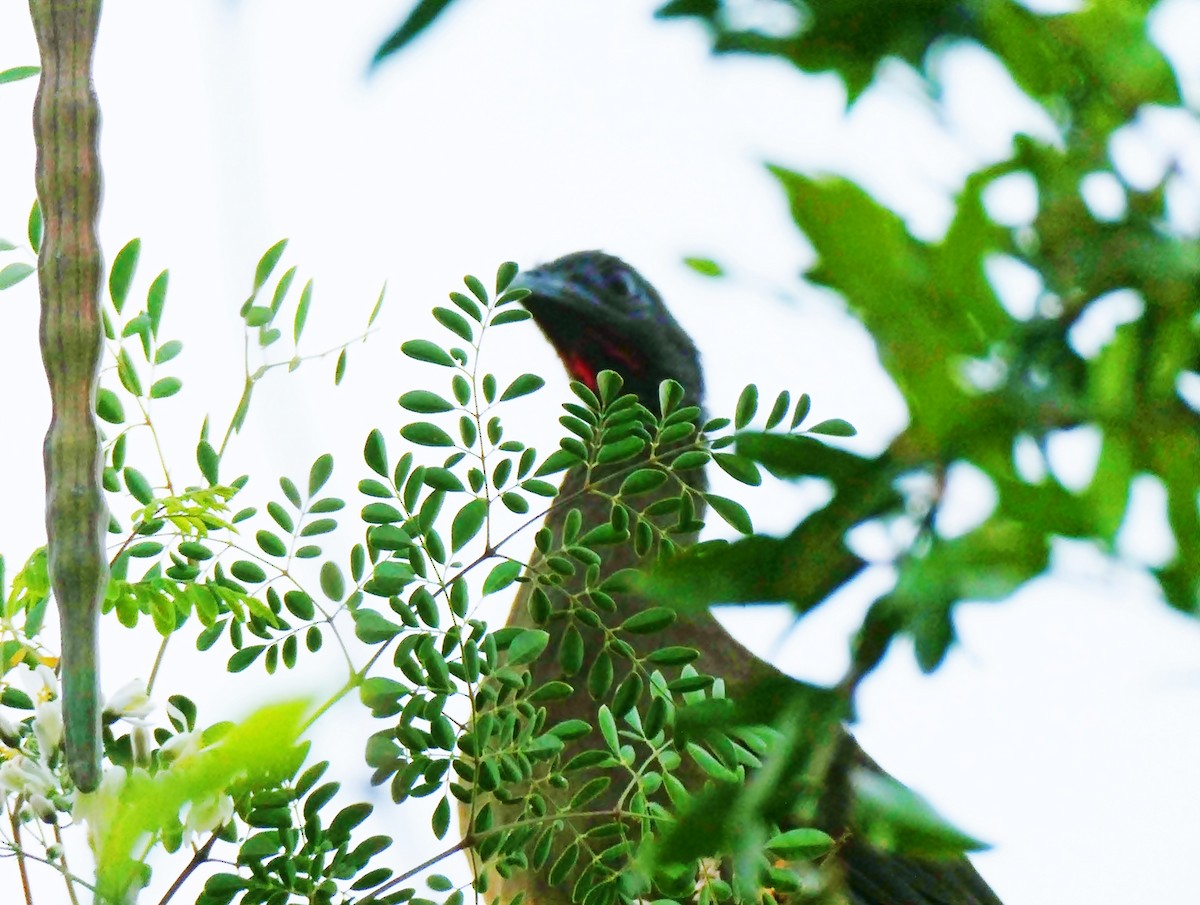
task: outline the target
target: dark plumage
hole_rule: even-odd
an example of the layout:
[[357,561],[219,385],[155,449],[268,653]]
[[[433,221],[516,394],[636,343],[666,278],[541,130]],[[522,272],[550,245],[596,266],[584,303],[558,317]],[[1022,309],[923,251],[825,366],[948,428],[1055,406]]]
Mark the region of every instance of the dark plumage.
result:
[[[595,251],[574,253],[521,274],[516,284],[532,291],[524,303],[575,379],[595,388],[598,371],[609,368],[623,375],[626,389],[636,393],[650,410],[657,410],[659,382],[670,377],[683,385],[688,403],[700,405],[704,391],[696,346],[667,310],[656,290],[628,264],[615,257]],[[848,840],[836,850],[850,905],[1002,905],[965,858],[934,861],[888,854],[859,840],[843,820],[850,811],[848,784],[853,768],[882,772],[844,731],[836,744],[835,767],[828,772],[838,787],[828,789],[821,802],[826,830]],[[737,700],[768,684],[792,681],[738,643],[708,611],[680,616],[670,627],[644,641],[643,648],[685,645],[703,652],[696,668],[724,679],[728,696]],[[567,473],[559,498],[572,498],[584,517],[581,532],[608,521],[612,505],[604,495],[592,492],[578,468]],[[568,905],[571,891],[549,886],[542,875],[532,872],[501,882],[504,899],[521,890],[534,905]],[[578,716],[594,723],[596,705],[581,683],[572,697],[548,703],[548,725]],[[613,547],[601,566],[601,577],[627,567],[646,564],[628,545]],[[635,594],[623,594],[610,618],[614,625],[648,604]],[[524,585],[509,616],[509,625],[533,626],[526,607],[531,585]],[[535,684],[559,678],[553,658],[544,658],[532,666]],[[558,619],[542,626],[551,633],[550,651],[558,649],[567,619]],[[556,538],[561,537],[566,507],[556,507],[545,522]],[[638,501],[644,507],[665,496],[678,494],[680,486],[670,484]],[[686,471],[694,487],[703,488],[704,475]],[[597,652],[590,650],[578,675],[585,675]],[[700,781],[701,777],[684,775],[684,782]]]

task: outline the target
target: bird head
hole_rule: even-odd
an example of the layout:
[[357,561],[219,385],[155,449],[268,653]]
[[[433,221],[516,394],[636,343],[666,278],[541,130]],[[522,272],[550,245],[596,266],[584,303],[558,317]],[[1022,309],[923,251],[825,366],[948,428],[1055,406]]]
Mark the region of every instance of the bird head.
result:
[[541,266],[521,272],[512,285],[531,291],[522,302],[558,353],[571,377],[596,391],[598,372],[607,369],[622,375],[625,390],[635,393],[646,407],[655,412],[659,411],[658,390],[661,381],[673,378],[684,387],[684,405],[700,405],[704,390],[698,351],[688,335],[667,310],[657,290],[631,266],[616,257],[597,251],[571,253]]

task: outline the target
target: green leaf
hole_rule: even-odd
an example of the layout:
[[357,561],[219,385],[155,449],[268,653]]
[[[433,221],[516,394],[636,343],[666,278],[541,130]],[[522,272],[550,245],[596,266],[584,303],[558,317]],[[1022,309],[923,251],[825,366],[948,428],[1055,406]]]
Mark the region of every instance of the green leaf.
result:
[[402,521],[404,516],[396,507],[388,503],[376,502],[378,503],[370,503],[363,507],[361,514],[362,519],[369,524],[386,525]]
[[678,666],[693,662],[699,657],[699,651],[693,648],[682,646],[670,646],[652,651],[648,656],[650,662],[661,665]]
[[371,63],[372,67],[377,66],[384,60],[401,50],[428,28],[449,5],[452,0],[418,0],[401,24],[386,38],[375,52]]
[[412,359],[447,367],[455,367],[457,363],[450,354],[433,342],[418,339],[405,342],[401,346],[401,352]]
[[117,368],[118,378],[122,385],[131,395],[139,398],[142,394],[142,386],[136,368],[126,347],[122,347],[117,355]]
[[178,393],[182,386],[182,382],[178,378],[172,377],[165,377],[154,382],[150,389],[150,397],[154,399],[167,398]]
[[431,825],[435,836],[439,839],[444,838],[449,829],[451,812],[449,799],[448,796],[443,796],[435,808],[431,821]]
[[857,432],[855,428],[848,422],[842,419],[827,419],[808,429],[808,433],[822,434],[831,436],[848,437],[855,436]]
[[821,857],[832,849],[834,841],[829,835],[815,828],[797,828],[780,833],[768,840],[765,846],[768,850],[777,854],[788,860],[811,860]]
[[280,278],[272,295],[272,299],[269,307],[272,321],[277,314],[290,288],[298,268],[294,266],[286,271]]
[[598,464],[609,464],[627,460],[641,453],[647,442],[641,437],[635,435],[603,445],[597,453],[596,460]]
[[543,387],[545,382],[542,378],[536,375],[527,373],[519,376],[504,390],[500,397],[500,401],[503,402],[533,393]]
[[481,281],[476,277],[472,275],[468,275],[464,277],[464,283],[472,293],[483,305],[487,305],[489,301],[487,290]]
[[375,611],[361,606],[353,612],[355,627],[355,635],[361,641],[368,644],[378,644],[386,642],[404,632],[404,627],[391,622]]
[[890,777],[864,768],[852,770],[851,782],[855,795],[855,820],[866,840],[886,851],[932,858],[955,857],[965,852],[986,850],[986,844],[962,832],[947,822],[920,796]]
[[[147,294],[147,313],[150,320],[151,334],[157,336],[169,281],[169,272],[165,270],[158,274],[152,282]],[[164,359],[159,359],[156,355],[156,360],[169,360],[176,353],[171,353]]]
[[309,278],[302,290],[294,317],[293,330],[293,342],[298,345],[306,323],[312,299],[313,285],[313,280]]
[[771,430],[781,423],[787,412],[790,406],[790,395],[787,390],[780,392],[768,416],[765,426],[767,430]]
[[695,743],[689,742],[686,746],[686,750],[696,764],[711,778],[720,782],[736,782],[738,778],[737,774],[728,768],[704,748]]
[[482,310],[476,301],[463,293],[456,291],[451,291],[449,294],[450,299],[462,310],[477,322],[482,323],[483,319],[483,314]]
[[302,502],[300,495],[295,485],[290,479],[282,475],[279,479],[279,485],[285,496],[292,505],[299,508]]
[[585,653],[582,636],[577,627],[572,623],[567,626],[560,644],[558,655],[559,666],[564,675],[573,675],[578,672],[582,665]]
[[429,422],[415,422],[403,426],[400,431],[402,437],[417,445],[433,447],[446,447],[454,445],[454,441],[447,432],[440,427]]
[[23,280],[36,271],[33,266],[23,262],[16,262],[6,265],[0,269],[0,290],[10,288]]
[[331,561],[325,561],[320,568],[320,586],[324,594],[331,600],[336,602],[342,600],[345,595],[345,582],[341,571],[337,564]]
[[427,486],[436,489],[451,492],[462,492],[466,489],[457,475],[448,469],[444,468],[431,467],[425,469],[424,480]]
[[496,326],[512,323],[522,322],[531,318],[531,314],[527,310],[519,308],[515,308],[500,312],[493,317],[491,321],[491,325]]
[[403,394],[399,400],[400,406],[410,411],[423,414],[432,414],[450,411],[456,407],[436,393],[423,390],[414,390]]
[[31,247],[35,253],[39,253],[44,233],[44,225],[40,203],[36,198],[30,210],[27,226],[27,234]]
[[141,239],[135,238],[122,247],[114,259],[110,272],[108,284],[110,297],[118,314],[122,311],[135,273],[140,253]]
[[259,564],[245,560],[238,560],[233,563],[230,568],[230,573],[236,579],[252,584],[260,583],[266,580],[266,572]]
[[443,326],[468,343],[473,342],[474,337],[472,328],[466,319],[456,311],[448,308],[438,306],[433,309],[434,318]]
[[348,354],[347,349],[343,348],[339,354],[335,365],[334,380],[335,385],[340,385],[345,374],[348,358]]
[[153,491],[148,481],[141,472],[131,467],[126,467],[123,471],[124,480],[131,495],[144,505],[149,505],[154,499]]
[[797,400],[794,412],[790,424],[790,429],[795,430],[807,416],[811,409],[811,400],[809,395],[806,393],[800,396]]
[[753,383],[745,387],[739,396],[735,410],[734,425],[736,429],[741,430],[752,420],[757,410],[758,398],[757,388]]
[[712,455],[714,460],[722,470],[738,481],[749,486],[757,486],[761,484],[761,475],[753,461],[747,458],[729,453],[715,452]]
[[498,564],[490,571],[483,584],[482,592],[484,596],[497,592],[511,585],[521,572],[522,564],[514,560],[507,560]]
[[721,265],[715,261],[709,258],[695,257],[685,257],[683,260],[684,264],[697,273],[703,276],[716,278],[724,276],[725,272]]
[[310,469],[308,484],[308,493],[310,497],[314,496],[327,482],[333,470],[334,460],[332,454],[323,454],[314,461]]
[[13,82],[36,76],[40,71],[39,67],[33,66],[19,66],[0,71],[0,84]]
[[524,629],[512,641],[508,650],[508,666],[518,666],[531,663],[539,657],[546,647],[549,641],[549,634],[545,631],[537,629]]
[[281,557],[286,556],[287,550],[286,544],[276,535],[265,529],[259,529],[256,534],[256,540],[260,548],[269,555],[277,557]]
[[753,534],[753,526],[748,513],[742,505],[730,499],[714,494],[704,494],[705,498],[709,505],[732,527],[744,534]]
[[159,346],[155,354],[155,364],[163,364],[177,357],[183,348],[182,342],[175,340],[170,340]]
[[369,328],[374,324],[381,310],[385,298],[387,282],[385,281],[381,287],[375,303],[368,317],[367,326]]
[[256,266],[253,291],[255,295],[266,282],[285,250],[288,243],[288,239],[282,239],[270,247],[262,256]]
[[377,429],[373,429],[369,434],[364,446],[364,459],[367,465],[378,474],[386,478],[390,477],[387,458],[386,443],[381,432]]
[[600,700],[606,695],[611,687],[613,679],[613,669],[612,658],[607,650],[602,650],[596,657],[588,671],[587,686],[589,693],[593,699]]
[[497,295],[502,295],[508,288],[519,271],[519,266],[514,262],[508,261],[501,264],[497,271],[495,286]]
[[608,706],[601,704],[597,713],[597,722],[604,740],[610,751],[614,754],[619,754],[620,745],[615,720]]
[[676,617],[676,611],[668,607],[653,607],[637,612],[620,624],[620,630],[637,634],[646,634],[660,631],[673,623]]
[[454,517],[451,528],[451,551],[457,551],[477,535],[483,525],[487,515],[488,507],[487,502],[482,499],[473,499],[463,506]]

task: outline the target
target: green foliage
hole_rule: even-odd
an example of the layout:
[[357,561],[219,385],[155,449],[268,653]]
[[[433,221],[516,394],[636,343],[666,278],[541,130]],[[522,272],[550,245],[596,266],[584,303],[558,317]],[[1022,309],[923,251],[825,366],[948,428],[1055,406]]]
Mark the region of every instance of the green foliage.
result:
[[[902,4],[885,16],[870,2],[807,3],[773,32],[746,27],[723,0],[672,0],[658,15],[702,22],[717,52],[779,56],[805,72],[837,72],[853,102],[891,59],[925,73],[936,101],[930,51],[951,38],[987,47],[1059,128],[1053,143],[1018,136],[1008,159],[974,172],[961,188],[952,225],[937,241],[914,238],[900,218],[848,180],[770,168],[818,259],[807,279],[838,292],[871,333],[912,417],[884,454],[864,458],[823,441],[855,433],[839,418],[811,422],[810,397],[745,388],[730,418],[701,419],[669,382],[651,412],[609,371],[564,406],[562,445],[546,456],[505,432],[503,405],[543,387],[537,374],[498,379],[478,359],[485,332],[527,319],[511,262],[498,268],[493,290],[474,276],[432,313],[444,339],[407,339],[400,349],[436,376],[398,396],[405,421],[396,431],[373,430],[364,442],[360,541],[344,551],[337,533],[345,505],[330,454],[248,503],[249,478],[220,475],[227,444],[247,423],[254,387],[272,370],[335,354],[334,382],[347,370],[347,344],[307,356],[298,351],[316,291],[283,264],[285,240],[263,253],[240,313],[247,347],[261,352],[222,435],[201,424],[193,466],[157,460],[155,413],[185,388],[170,367],[185,347],[163,331],[168,272],[138,288],[139,239],[113,256],[104,315],[108,362],[96,406],[106,431],[103,482],[110,499],[111,577],[103,609],[127,627],[148,617],[164,641],[186,631],[203,651],[219,646],[229,671],[290,669],[328,649],[346,660],[346,684],[311,714],[294,704],[200,732],[189,698],[171,696],[171,730],[140,725],[138,690],[109,705],[104,736],[110,773],[90,801],[69,786],[55,729],[54,651],[40,638],[50,595],[45,553],[37,550],[4,588],[0,734],[15,831],[1,843],[11,852],[30,845],[31,829],[74,808],[94,834],[100,895],[116,899],[148,882],[147,848],[177,852],[197,833],[196,864],[227,846],[226,868],[209,876],[199,902],[426,902],[408,882],[421,870],[371,866],[391,839],[353,837],[370,806],[343,802],[323,763],[303,768],[299,732],[352,692],[380,723],[364,744],[366,763],[396,803],[431,798],[433,835],[445,839],[457,807],[480,868],[476,888],[533,868],[585,905],[642,899],[767,902],[794,893],[841,841],[812,828],[822,784],[843,779],[854,789],[856,826],[880,847],[943,857],[979,847],[904,788],[871,773],[828,774],[854,688],[900,634],[911,636],[922,667],[935,669],[954,642],[953,608],[964,599],[1002,599],[1045,570],[1054,538],[1082,538],[1113,552],[1135,474],[1153,475],[1166,488],[1176,556],[1153,570],[1169,603],[1187,614],[1200,612],[1200,524],[1195,405],[1180,389],[1198,359],[1194,314],[1200,262],[1193,240],[1174,231],[1167,202],[1172,176],[1153,188],[1133,186],[1109,160],[1111,136],[1147,105],[1179,106],[1173,75],[1147,37],[1140,5],[1096,3],[1077,13],[1043,17],[1011,2]],[[853,580],[865,565],[844,538],[870,522],[908,526],[913,542],[895,556],[897,584],[874,603],[857,639],[850,673],[831,691],[788,681],[731,701],[696,647],[659,645],[659,632],[708,602],[789,601],[802,615]],[[827,483],[832,498],[787,535],[691,545],[708,508],[743,535],[754,529],[742,504],[706,490],[698,475],[709,461],[739,483],[756,486],[768,474]],[[1102,436],[1098,468],[1081,491],[1017,467],[1015,450],[1084,426]],[[968,466],[991,481],[998,502],[979,524],[953,537],[938,529],[949,473]],[[1005,309],[984,265],[998,255],[1028,266],[1042,280],[1039,310],[1023,319]],[[1033,224],[1013,230],[989,219],[985,195],[1014,173],[1033,180],[1039,204]],[[1095,350],[1077,342],[1077,325],[1123,290],[1135,293],[1142,310]],[[43,236],[38,206],[28,216],[26,250],[4,240],[0,290],[28,277]],[[416,38],[450,3],[422,2],[377,53],[376,63]],[[1102,217],[1088,206],[1079,186],[1098,173],[1120,186],[1124,211]],[[518,589],[515,624],[493,631],[475,612],[478,597]],[[534,533],[535,559],[526,566],[512,542],[553,510],[562,519]],[[448,905],[465,898],[444,875],[427,874],[424,884]],[[627,613],[621,603],[631,591],[657,595],[663,604]],[[685,262],[696,274],[722,279],[723,265],[699,256]],[[562,708],[578,687],[595,705],[583,716]],[[605,501],[603,519],[583,515],[583,495]],[[35,74],[21,66],[0,72],[0,84]]]
[[[282,477],[264,505],[242,505],[250,480],[219,480],[225,445],[246,419],[251,391],[270,366],[251,374],[222,443],[212,442],[206,419],[196,451],[196,483],[179,490],[174,466],[153,457],[158,445],[135,442],[137,430],[156,434],[154,408],[172,397],[180,382],[162,370],[183,352],[183,344],[162,334],[168,275],[160,272],[136,305],[141,242],[134,240],[113,258],[104,317],[110,362],[96,404],[107,429],[103,478],[113,514],[111,575],[103,613],[130,628],[148,616],[164,641],[189,631],[202,651],[226,643],[228,671],[291,669],[322,650],[329,634],[347,660],[348,682],[316,715],[353,690],[386,727],[366,741],[366,761],[395,802],[436,797],[432,830],[446,836],[454,803],[465,809],[482,862],[503,875],[553,857],[553,876],[592,883],[623,900],[697,864],[630,873],[639,846],[670,822],[670,807],[684,793],[674,771],[693,769],[717,782],[739,782],[757,757],[725,740],[674,740],[676,714],[722,693],[720,680],[696,671],[697,649],[658,646],[654,637],[677,618],[673,609],[655,607],[607,622],[631,581],[630,569],[601,569],[602,557],[625,545],[638,563],[667,559],[703,525],[697,514],[708,505],[736,526],[750,528],[741,505],[703,490],[698,469],[711,458],[745,484],[760,480],[754,463],[732,450],[729,419],[698,425],[699,409],[681,406],[682,388],[664,383],[658,413],[644,408],[611,371],[600,375],[598,395],[577,383],[562,420],[570,433],[548,457],[505,434],[501,406],[542,389],[543,378],[529,373],[502,381],[479,366],[483,333],[526,319],[511,263],[499,268],[494,295],[474,276],[433,314],[450,341],[408,340],[401,350],[432,367],[447,386],[403,392],[397,453],[379,429],[365,440],[361,541],[342,556],[325,552],[346,503],[327,489],[336,476],[333,456],[318,455],[304,476]],[[48,771],[29,821],[70,807],[92,827],[100,895],[115,900],[150,881],[142,855],[149,845],[175,852],[195,834],[207,834],[199,859],[221,844],[236,844],[235,871],[211,874],[198,901],[254,903],[298,894],[329,902],[369,892],[379,902],[411,900],[410,875],[369,864],[390,840],[378,836],[352,846],[350,833],[370,811],[366,805],[334,806],[338,783],[316,784],[326,765],[314,765],[293,781],[303,754],[294,744],[303,712],[287,709],[285,728],[263,714],[234,727],[196,728],[196,708],[182,694],[171,697],[172,728],[149,733],[141,721],[148,690],[124,689],[111,704],[103,739],[110,768],[99,791],[86,800],[69,787],[42,702],[56,695],[49,678],[36,700],[7,683],[0,704],[24,714],[9,742]],[[9,667],[54,662],[38,638],[50,594],[43,550],[15,576],[5,601],[5,625],[24,628],[2,643]],[[580,490],[608,500],[605,520],[589,525],[573,510],[560,536],[536,535],[539,558],[528,568],[506,551],[515,538],[556,506],[553,476],[567,469],[582,479]],[[242,313],[248,337],[266,348],[296,271],[287,270],[261,305],[285,248],[281,242],[264,254]],[[473,614],[473,596],[500,593],[517,583],[526,597],[530,623],[493,632]],[[600,708],[596,722],[546,716],[573,688],[583,682]],[[437,874],[427,884],[451,904],[464,895]],[[369,660],[356,666],[343,634],[351,627]],[[298,302],[293,339],[302,332],[311,290]],[[620,782],[622,804],[595,823]],[[242,766],[253,760],[264,768],[251,779]]]

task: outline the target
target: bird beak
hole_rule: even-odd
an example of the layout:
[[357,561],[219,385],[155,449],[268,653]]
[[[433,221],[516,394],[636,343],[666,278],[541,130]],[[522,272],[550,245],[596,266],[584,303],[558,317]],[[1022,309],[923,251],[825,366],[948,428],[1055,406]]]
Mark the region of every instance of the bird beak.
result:
[[543,308],[546,303],[569,307],[574,296],[570,282],[557,274],[535,269],[519,272],[510,287],[528,290],[531,294],[522,301],[536,316],[537,309]]

